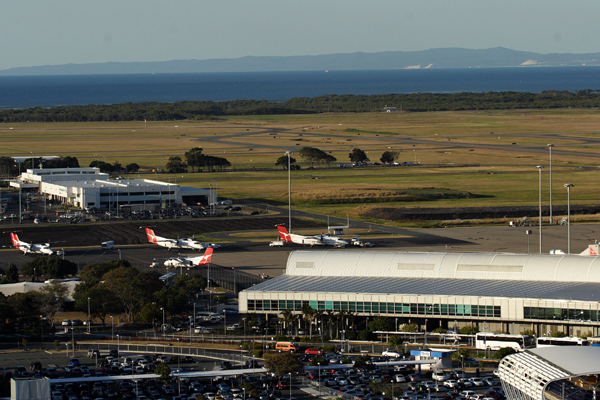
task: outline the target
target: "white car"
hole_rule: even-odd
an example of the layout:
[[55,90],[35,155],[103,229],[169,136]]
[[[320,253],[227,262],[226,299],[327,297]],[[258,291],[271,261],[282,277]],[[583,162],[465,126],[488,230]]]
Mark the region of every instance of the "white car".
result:
[[453,380],[449,379],[451,380],[446,380],[444,383],[445,386],[449,388],[457,388],[458,386],[458,382],[455,380]]
[[397,358],[401,357],[401,354],[395,351],[389,349],[382,352],[382,356],[393,357],[393,358]]
[[394,377],[395,382],[399,383],[403,383],[406,382],[406,377],[404,375],[400,374],[396,375]]
[[449,374],[442,371],[434,371],[432,374],[432,379],[438,381],[444,381],[450,379],[450,375]]
[[472,381],[470,379],[466,378],[461,378],[459,379],[458,380],[459,384],[463,386],[464,387],[469,387],[469,388],[474,386]]
[[483,380],[484,383],[489,386],[493,386],[497,384],[496,380],[494,378],[490,377],[484,377]]
[[484,381],[481,378],[475,377],[471,378],[470,379],[474,386],[480,387],[485,385]]
[[71,325],[71,321],[68,319],[66,319],[62,321],[61,325],[64,326],[69,326]]

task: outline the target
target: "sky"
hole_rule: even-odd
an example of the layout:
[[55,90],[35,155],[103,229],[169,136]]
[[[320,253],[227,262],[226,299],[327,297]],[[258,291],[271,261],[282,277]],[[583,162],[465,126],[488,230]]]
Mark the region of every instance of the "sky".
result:
[[479,49],[498,47],[541,53],[600,53],[599,1],[578,0],[573,2],[553,0],[370,0],[215,0],[211,1],[199,0],[26,0],[5,2],[0,17],[0,70],[16,67],[110,62],[159,61],[194,59],[237,58],[247,56],[284,56],[363,52],[410,51],[452,47]]

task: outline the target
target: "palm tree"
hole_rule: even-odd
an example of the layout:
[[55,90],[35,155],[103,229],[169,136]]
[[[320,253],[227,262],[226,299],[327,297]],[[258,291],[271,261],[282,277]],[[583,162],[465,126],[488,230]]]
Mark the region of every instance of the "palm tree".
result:
[[[314,316],[318,324],[320,322],[318,321],[323,321],[324,317],[324,311],[322,310],[315,310]],[[320,336],[324,335],[323,334],[323,333],[319,327]],[[321,325],[322,327],[322,322]]]
[[285,309],[281,311],[280,312],[280,313],[284,322],[286,331],[288,330],[294,317],[292,310],[288,308]]
[[328,336],[331,338],[333,337],[332,328],[333,328],[332,325],[334,320],[336,316],[334,311],[332,310],[326,310],[325,315],[325,316],[327,320],[327,325],[329,332]]
[[308,304],[304,304],[302,308],[303,319],[309,326],[310,337],[312,338],[312,321],[314,320],[315,316],[315,310]]

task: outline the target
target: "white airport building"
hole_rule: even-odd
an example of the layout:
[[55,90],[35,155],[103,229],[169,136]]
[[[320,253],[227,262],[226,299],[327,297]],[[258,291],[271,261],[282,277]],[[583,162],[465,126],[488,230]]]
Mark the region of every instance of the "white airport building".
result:
[[125,206],[142,209],[148,209],[154,207],[167,207],[171,205],[180,205],[186,202],[195,204],[201,202],[207,203],[214,202],[216,198],[214,191],[188,187],[182,187],[175,183],[144,179],[110,179],[109,174],[103,173],[97,168],[81,168],[29,169],[20,176],[18,180],[10,183],[11,187],[34,190],[46,195],[49,200],[87,209],[92,208],[114,210],[120,209]]
[[598,378],[600,374],[600,347],[580,346],[556,346],[558,347],[537,348],[509,355],[501,360],[498,369],[499,374],[506,397],[511,400],[552,400],[567,399],[574,400],[597,399],[597,392]]
[[598,337],[600,324],[600,259],[596,256],[574,255],[546,255],[491,253],[398,252],[362,249],[361,250],[293,251],[288,258],[285,274],[240,292],[240,312],[278,314],[286,308],[300,314],[305,303],[316,310],[331,311],[347,310],[358,316],[370,317],[383,316],[395,318],[398,326],[405,323],[416,323],[430,331],[438,327],[453,329],[472,324],[479,325],[480,331],[518,333],[531,328],[540,336],[560,331],[572,337],[587,332]]

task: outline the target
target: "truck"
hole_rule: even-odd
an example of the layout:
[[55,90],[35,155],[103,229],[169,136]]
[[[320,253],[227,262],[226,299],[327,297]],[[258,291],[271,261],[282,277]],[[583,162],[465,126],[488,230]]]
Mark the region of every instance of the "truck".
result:
[[270,247],[280,247],[284,246],[284,242],[281,240],[274,240],[276,241],[271,241],[269,244]]

